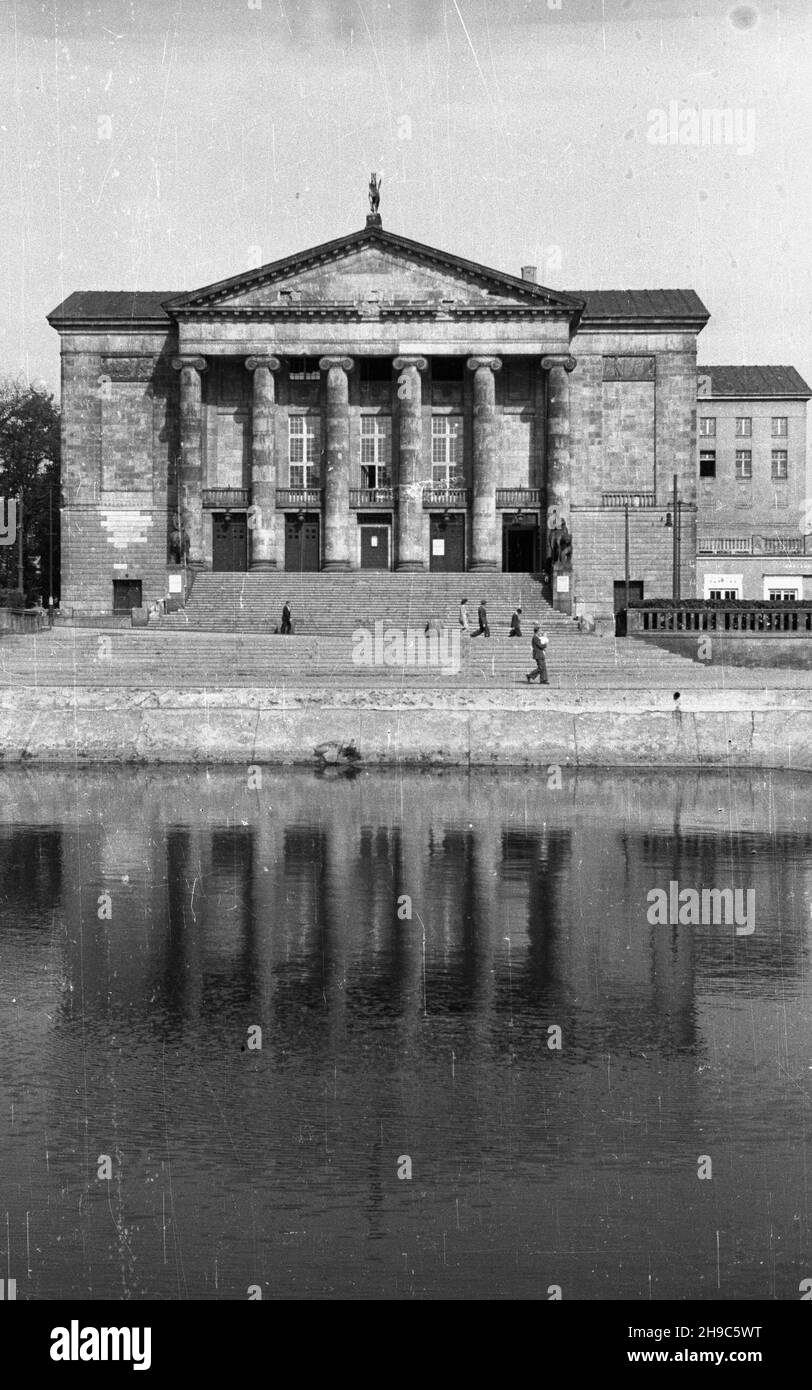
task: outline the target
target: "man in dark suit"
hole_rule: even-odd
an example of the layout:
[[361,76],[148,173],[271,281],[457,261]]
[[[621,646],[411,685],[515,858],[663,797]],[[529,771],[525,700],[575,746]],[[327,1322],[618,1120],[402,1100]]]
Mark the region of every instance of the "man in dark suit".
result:
[[532,643],[532,655],[537,668],[526,674],[526,679],[529,684],[538,676],[541,684],[549,684],[548,676],[546,667],[545,652],[548,642],[546,635],[540,634],[540,625],[535,622]]
[[283,606],[282,615],[282,619],[280,631],[282,635],[287,635],[292,632],[291,609],[289,602],[287,600]]
[[489,638],[490,634],[486,605],[486,601],[482,600],[479,605],[478,612],[479,630],[473,635],[483,635]]

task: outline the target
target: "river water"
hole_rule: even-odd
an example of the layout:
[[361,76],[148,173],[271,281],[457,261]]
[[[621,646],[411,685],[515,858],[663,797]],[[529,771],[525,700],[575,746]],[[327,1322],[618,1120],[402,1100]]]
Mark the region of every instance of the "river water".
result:
[[[787,774],[379,772],[351,775],[221,768],[0,770],[0,1271],[17,1281],[17,1298],[459,1298],[798,1299],[801,1279],[812,1277],[809,1158],[812,1127],[812,778]],[[683,889],[736,888],[752,893],[752,925],[650,923],[650,893],[675,881]]]

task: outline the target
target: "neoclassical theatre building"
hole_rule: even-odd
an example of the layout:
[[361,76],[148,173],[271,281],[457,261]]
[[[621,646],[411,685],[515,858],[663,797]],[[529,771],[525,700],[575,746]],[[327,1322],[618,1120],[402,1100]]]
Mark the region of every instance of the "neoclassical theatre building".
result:
[[625,508],[633,509],[634,579],[646,596],[669,595],[672,589],[674,476],[679,496],[682,594],[695,593],[697,337],[710,316],[693,290],[555,291],[538,284],[533,266],[510,275],[396,235],[373,212],[359,231],[189,293],[77,291],[48,316],[61,338],[63,426],[62,610],[91,615],[162,599],[196,570],[336,571],[352,569],[543,572],[548,562],[550,527],[565,521],[571,536],[571,568],[550,575],[557,607],[580,614],[611,613],[624,577]]

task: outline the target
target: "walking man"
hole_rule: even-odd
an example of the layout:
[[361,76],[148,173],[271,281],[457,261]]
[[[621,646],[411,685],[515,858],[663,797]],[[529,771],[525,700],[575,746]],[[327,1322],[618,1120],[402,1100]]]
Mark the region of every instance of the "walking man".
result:
[[282,614],[282,619],[280,631],[282,635],[287,635],[292,632],[291,609],[289,601],[286,601],[283,607]]
[[548,637],[544,634],[540,634],[540,627],[539,623],[534,623],[534,629],[532,641],[532,655],[537,668],[526,674],[526,679],[529,684],[538,676],[542,685],[549,684],[545,656],[545,650],[548,645]]
[[490,634],[486,605],[486,601],[482,600],[479,605],[478,612],[479,630],[473,635],[483,635],[489,638]]
[[468,619],[467,598],[462,598],[460,602],[459,613],[459,621],[462,632],[470,635],[470,631]]
[[521,606],[517,606],[512,613],[509,637],[522,637],[521,626],[521,615],[522,611]]

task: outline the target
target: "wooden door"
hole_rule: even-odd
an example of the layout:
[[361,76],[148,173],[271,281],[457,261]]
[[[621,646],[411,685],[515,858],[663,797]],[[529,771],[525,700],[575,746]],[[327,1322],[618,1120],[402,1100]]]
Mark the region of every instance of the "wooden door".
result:
[[213,513],[213,524],[212,569],[219,572],[246,571],[248,567],[247,538],[247,519],[245,514],[237,514]]
[[430,521],[430,569],[437,572],[465,571],[465,516],[461,513],[453,513],[447,519],[437,515],[432,515]]
[[286,517],[285,532],[285,570],[295,572],[320,570],[320,531],[319,518],[310,516],[301,521],[296,517]]
[[386,525],[369,525],[365,524],[360,527],[361,535],[361,569],[389,570],[390,566],[389,559],[389,544],[390,528]]

